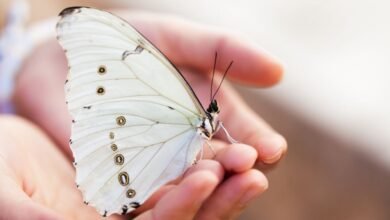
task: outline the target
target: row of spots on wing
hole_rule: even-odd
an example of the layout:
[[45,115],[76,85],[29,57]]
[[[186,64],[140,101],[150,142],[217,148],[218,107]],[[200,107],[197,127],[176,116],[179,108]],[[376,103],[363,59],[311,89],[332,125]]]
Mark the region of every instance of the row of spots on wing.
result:
[[[122,171],[121,173],[120,171],[117,177],[117,180],[121,186],[126,187],[130,184],[130,177],[128,173],[126,171]],[[125,162],[125,158],[123,154],[117,153],[115,154],[114,155],[114,164],[118,166],[122,166]],[[110,149],[114,152],[117,152],[118,148],[118,146],[115,142],[115,133],[111,131],[109,134],[109,139],[111,139]],[[137,202],[132,202],[127,205],[126,204],[122,206],[122,215],[126,214],[130,208],[128,207],[137,208],[141,205]],[[126,123],[126,117],[124,116],[119,116],[115,118],[115,121],[118,126],[124,126]],[[136,194],[135,190],[131,188],[128,188],[126,192],[126,197],[129,198],[134,198]],[[105,217],[107,213],[106,210],[103,215]]]
[[[103,65],[100,65],[99,67],[98,65],[97,72],[99,75],[103,75],[107,73],[107,67]],[[103,86],[98,86],[96,90],[97,95],[100,95],[101,96],[105,94],[105,90]]]
[[[123,171],[118,174],[118,181],[121,186],[126,187],[130,184],[130,177],[128,173]],[[122,154],[118,153],[114,155],[114,161],[115,165],[121,166],[125,163],[125,158]],[[124,60],[128,55],[133,54],[139,54],[145,49],[141,46],[137,46],[134,51],[126,51],[121,55]],[[115,136],[114,132],[110,131],[109,134],[109,139],[112,140],[110,145],[110,149],[114,152],[118,151],[118,147],[116,143],[114,143]],[[97,72],[101,77],[107,73],[107,68],[104,64],[97,67]],[[123,116],[119,116],[115,119],[118,126],[124,126],[126,123],[126,118]],[[126,192],[126,198],[134,198],[137,192],[133,189],[129,188]],[[107,92],[103,86],[97,86],[96,91],[97,95],[102,96]],[[132,202],[128,205],[133,208],[137,208],[141,205],[137,202]],[[123,204],[122,210],[122,214],[126,214],[128,210],[128,206]],[[91,109],[91,105],[87,106],[83,106],[84,109]],[[106,209],[102,215],[105,217],[107,216],[107,211]],[[88,201],[84,201],[85,204],[88,204]],[[74,163],[75,167],[77,164],[75,161]],[[64,84],[68,83],[67,79]],[[72,143],[71,139],[69,143]],[[74,119],[72,122],[74,123]]]

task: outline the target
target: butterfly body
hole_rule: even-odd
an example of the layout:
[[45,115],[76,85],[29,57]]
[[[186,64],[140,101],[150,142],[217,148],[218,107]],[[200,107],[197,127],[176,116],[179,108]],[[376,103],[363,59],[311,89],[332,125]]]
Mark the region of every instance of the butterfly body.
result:
[[204,118],[201,124],[198,128],[199,131],[202,136],[203,137],[207,140],[211,140],[214,134],[218,131],[220,126],[220,122],[218,118],[220,112],[216,100],[213,100],[210,104],[206,112],[207,117]]
[[180,176],[193,162],[206,141],[210,140],[220,127],[218,116],[219,112],[217,102],[213,99],[206,111],[187,82],[177,69],[159,50],[134,28],[123,20],[107,12],[83,7],[66,8],[60,13],[61,17],[57,25],[58,40],[65,51],[69,67],[65,90],[68,109],[73,119],[70,145],[75,159],[76,175],[76,184],[83,194],[85,203],[95,207],[101,215],[126,214],[141,205],[162,185]]

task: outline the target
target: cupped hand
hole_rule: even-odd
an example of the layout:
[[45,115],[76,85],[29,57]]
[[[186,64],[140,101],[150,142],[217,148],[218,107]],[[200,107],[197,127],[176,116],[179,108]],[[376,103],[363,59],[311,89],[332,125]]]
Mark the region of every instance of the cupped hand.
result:
[[[74,181],[74,169],[65,156],[55,145],[41,129],[22,118],[1,116],[0,121],[0,219],[30,219],[34,220],[85,219],[100,219],[99,214],[91,207],[84,204],[81,194],[76,187]],[[236,160],[232,158],[241,150],[236,146],[216,154],[217,160],[203,160],[189,169],[184,176],[174,182],[163,187],[132,215],[138,215],[138,219],[145,219],[149,220],[156,219],[228,219],[238,214],[248,201],[266,189],[267,182],[264,176],[254,170],[246,171],[255,163],[256,153],[250,148],[244,148],[243,160]],[[224,167],[228,167],[232,171],[241,173],[226,180],[219,186],[223,180],[225,173]],[[108,219],[125,219],[125,216],[113,215]],[[225,199],[229,199],[227,204]]]
[[[287,147],[285,140],[247,106],[227,82],[224,82],[216,98],[221,110],[221,120],[231,135],[242,144],[229,144],[225,142],[223,134],[219,134],[212,145],[216,154],[211,153],[206,146],[205,159],[213,157],[214,161],[202,161],[188,171],[184,179],[177,181],[178,185],[165,186],[159,191],[145,204],[138,209],[134,214],[141,214],[139,218],[175,219],[182,214],[188,215],[180,219],[228,219],[237,216],[249,201],[254,198],[267,188],[267,180],[261,172],[253,168],[254,164],[275,164],[286,151]],[[218,72],[223,72],[232,59],[234,63],[227,76],[232,82],[261,87],[270,86],[280,81],[282,69],[279,63],[273,59],[257,46],[233,34],[179,20],[173,17],[137,12],[126,12],[118,13],[125,17],[169,57],[173,63],[179,67],[204,105],[208,105],[210,94],[210,75],[212,71],[215,52],[218,52],[218,63],[216,67]],[[19,77],[14,100],[20,113],[36,123],[53,139],[68,158],[68,165],[71,158],[71,153],[68,144],[70,133],[70,119],[66,109],[63,89],[67,68],[65,57],[57,42],[53,41],[40,47],[26,62]],[[217,76],[215,82],[215,89],[221,77]],[[77,192],[73,183],[70,187]],[[68,178],[73,178],[73,174],[68,174]],[[81,209],[87,209],[80,205]]]

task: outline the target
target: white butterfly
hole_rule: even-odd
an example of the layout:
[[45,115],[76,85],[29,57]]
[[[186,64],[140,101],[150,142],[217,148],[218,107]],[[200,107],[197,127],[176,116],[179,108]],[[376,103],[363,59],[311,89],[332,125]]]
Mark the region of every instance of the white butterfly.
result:
[[65,51],[69,66],[69,72],[65,86],[68,108],[74,119],[70,144],[75,159],[76,175],[76,182],[84,197],[85,203],[93,206],[104,216],[115,213],[126,214],[139,206],[162,185],[180,176],[194,161],[206,140],[210,140],[221,124],[218,119],[219,108],[214,98],[206,112],[191,88],[183,77],[164,55],[136,30],[125,21],[107,12],[83,7],[71,7],[63,10],[60,14],[61,18],[57,25],[58,39]]

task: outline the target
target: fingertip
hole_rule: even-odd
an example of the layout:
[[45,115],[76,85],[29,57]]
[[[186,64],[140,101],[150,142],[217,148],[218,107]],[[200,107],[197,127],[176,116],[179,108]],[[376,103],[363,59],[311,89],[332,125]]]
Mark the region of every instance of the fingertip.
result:
[[281,158],[287,151],[287,142],[284,137],[278,134],[270,136],[259,138],[257,145],[256,143],[259,153],[259,159],[266,164],[272,164],[278,162]]
[[262,192],[266,191],[269,187],[269,185],[268,178],[261,172],[257,170],[253,169],[249,171],[251,176],[253,176],[253,185],[254,185],[259,188]]
[[264,70],[264,74],[268,75],[268,77],[263,77],[268,80],[264,80],[263,83],[263,84],[265,87],[272,86],[278,83],[283,79],[284,73],[284,68],[282,64],[276,58],[270,57],[267,64],[267,68],[268,69]]
[[250,40],[242,40],[246,38],[243,37],[239,39],[233,35],[226,35],[223,45],[225,49],[225,53],[231,54],[231,57],[235,62],[232,68],[231,78],[235,81],[241,83],[251,86],[256,86],[267,87],[275,85],[282,80],[284,72],[283,66],[280,60],[268,52],[257,44]]
[[247,189],[243,196],[241,198],[239,202],[242,204],[245,204],[249,202],[267,190],[269,186],[268,180],[262,172],[255,170],[249,170],[247,174],[248,178],[247,179],[245,188]]
[[269,53],[261,47],[253,43],[247,44],[252,48],[252,52],[256,60],[252,67],[254,71],[257,76],[255,78],[259,79],[258,83],[260,86],[267,87],[272,86],[278,83],[282,80],[284,73],[284,69],[281,61],[277,58]]
[[242,144],[233,144],[229,146],[220,151],[216,156],[216,160],[220,161],[220,162],[225,169],[225,170],[238,173],[244,172],[252,167],[256,161],[258,155],[256,150],[252,147],[248,145]]

